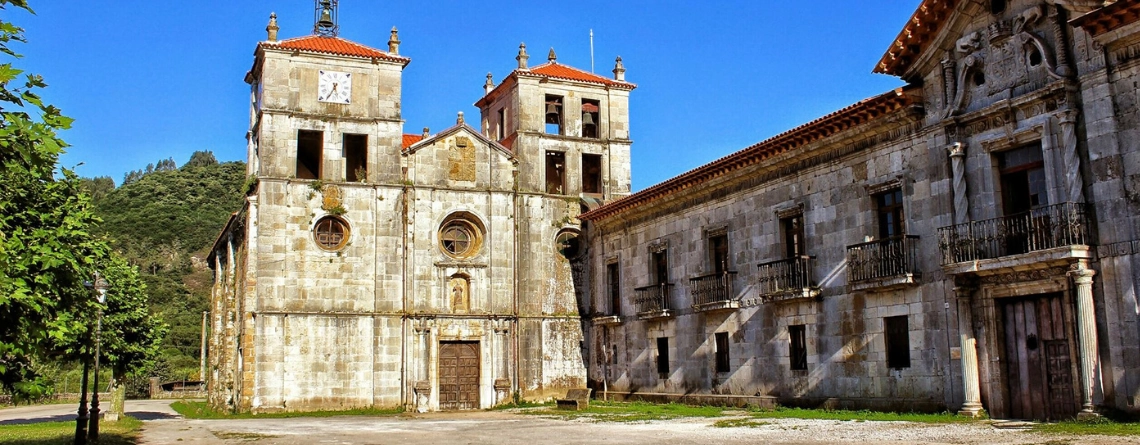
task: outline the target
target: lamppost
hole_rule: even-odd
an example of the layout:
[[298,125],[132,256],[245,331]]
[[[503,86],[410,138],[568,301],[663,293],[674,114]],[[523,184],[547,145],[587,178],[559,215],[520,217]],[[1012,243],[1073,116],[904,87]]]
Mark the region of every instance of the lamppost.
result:
[[[101,338],[101,325],[103,314],[103,308],[106,298],[106,293],[111,285],[96,271],[94,283],[85,282],[84,287],[95,290],[98,302],[97,311],[97,321],[95,334],[94,381],[89,420],[87,416],[85,402],[87,378],[86,374],[87,368],[84,362],[84,371],[81,400],[75,443],[80,444],[85,444],[87,439],[97,443],[99,432],[99,365]],[[82,437],[84,421],[89,421],[89,426],[86,437]]]

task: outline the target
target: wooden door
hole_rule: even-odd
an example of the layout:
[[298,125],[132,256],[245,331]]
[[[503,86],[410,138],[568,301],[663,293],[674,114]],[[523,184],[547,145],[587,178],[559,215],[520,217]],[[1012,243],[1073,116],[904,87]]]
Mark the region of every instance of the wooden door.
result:
[[439,357],[439,401],[441,410],[479,409],[479,342],[441,342]]
[[1052,420],[1071,418],[1076,414],[1078,406],[1074,390],[1074,378],[1071,341],[1068,337],[1061,294],[1057,293],[1028,298],[1010,299],[1002,302],[1008,401],[1007,417],[1019,419]]

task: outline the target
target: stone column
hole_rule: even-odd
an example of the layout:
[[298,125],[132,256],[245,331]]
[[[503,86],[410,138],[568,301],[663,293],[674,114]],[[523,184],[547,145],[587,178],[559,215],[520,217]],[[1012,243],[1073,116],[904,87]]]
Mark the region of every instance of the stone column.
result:
[[422,351],[423,356],[419,359],[413,359],[413,388],[415,396],[415,408],[417,412],[423,413],[429,411],[431,390],[430,376],[428,369],[430,365],[430,351],[432,327],[431,319],[425,318],[413,318],[413,326],[416,336],[417,349]]
[[1097,417],[1093,403],[1093,395],[1096,389],[1099,363],[1094,302],[1092,292],[1093,277],[1096,272],[1088,267],[1084,261],[1080,261],[1072,266],[1069,273],[1076,286],[1078,342],[1080,361],[1080,370],[1082,397],[1082,409],[1078,414],[1078,418],[1086,418]]
[[969,222],[969,211],[968,204],[967,185],[965,179],[965,144],[958,142],[950,144],[947,148],[951,160],[952,176],[952,188],[954,203],[953,207],[955,224],[964,224]]
[[980,385],[977,352],[972,316],[971,298],[975,288],[959,286],[954,288],[958,303],[961,356],[965,401],[957,414],[964,416],[975,417],[981,416],[983,409],[980,399]]
[[1061,141],[1061,148],[1063,155],[1063,159],[1067,192],[1066,198],[1068,202],[1078,203],[1084,201],[1082,192],[1083,186],[1083,180],[1080,168],[1080,160],[1077,150],[1077,136],[1075,130],[1078,114],[1077,110],[1068,110],[1060,113]]
[[1066,23],[1064,19],[1064,13],[1060,5],[1055,5],[1049,9],[1048,14],[1053,33],[1054,46],[1056,57],[1056,70],[1057,74],[1063,77],[1070,77],[1073,71],[1070,66],[1067,53],[1065,33]]
[[944,108],[948,111],[956,95],[956,85],[955,72],[956,62],[948,57],[941,61],[943,81]]

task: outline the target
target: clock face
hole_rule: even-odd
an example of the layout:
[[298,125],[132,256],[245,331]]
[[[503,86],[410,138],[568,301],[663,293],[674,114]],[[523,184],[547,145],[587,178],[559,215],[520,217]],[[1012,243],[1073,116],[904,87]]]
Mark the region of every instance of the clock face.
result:
[[318,101],[343,104],[349,104],[351,96],[351,74],[342,72],[321,70],[319,72]]

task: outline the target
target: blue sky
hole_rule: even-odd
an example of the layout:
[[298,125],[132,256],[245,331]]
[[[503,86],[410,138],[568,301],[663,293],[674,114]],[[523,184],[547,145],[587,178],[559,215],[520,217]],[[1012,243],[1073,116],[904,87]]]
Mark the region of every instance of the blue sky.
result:
[[[887,0],[790,2],[771,0],[687,2],[674,1],[572,2],[373,1],[340,0],[341,37],[384,49],[392,26],[400,28],[401,54],[413,58],[404,73],[403,112],[406,133],[419,133],[422,128],[443,129],[453,124],[457,110],[477,117],[473,103],[480,98],[486,74],[491,71],[498,82],[514,68],[518,43],[526,41],[532,62],[542,63],[550,46],[556,49],[560,62],[590,69],[589,30],[594,30],[596,73],[610,76],[615,56],[622,56],[629,81],[639,84],[631,97],[632,174],[634,190],[640,190],[847,105],[902,85],[899,79],[870,72],[917,6],[920,0]],[[269,12],[278,13],[281,39],[310,34],[313,20],[313,0],[199,0],[183,2],[126,0],[31,0],[35,16],[8,8],[3,17],[25,28],[29,43],[14,46],[25,56],[16,66],[44,76],[49,85],[44,97],[77,121],[62,137],[72,145],[61,162],[84,176],[111,176],[118,184],[127,172],[168,157],[182,165],[194,150],[212,150],[219,160],[244,160],[248,112],[248,86],[242,82],[257,42],[264,39]]]

